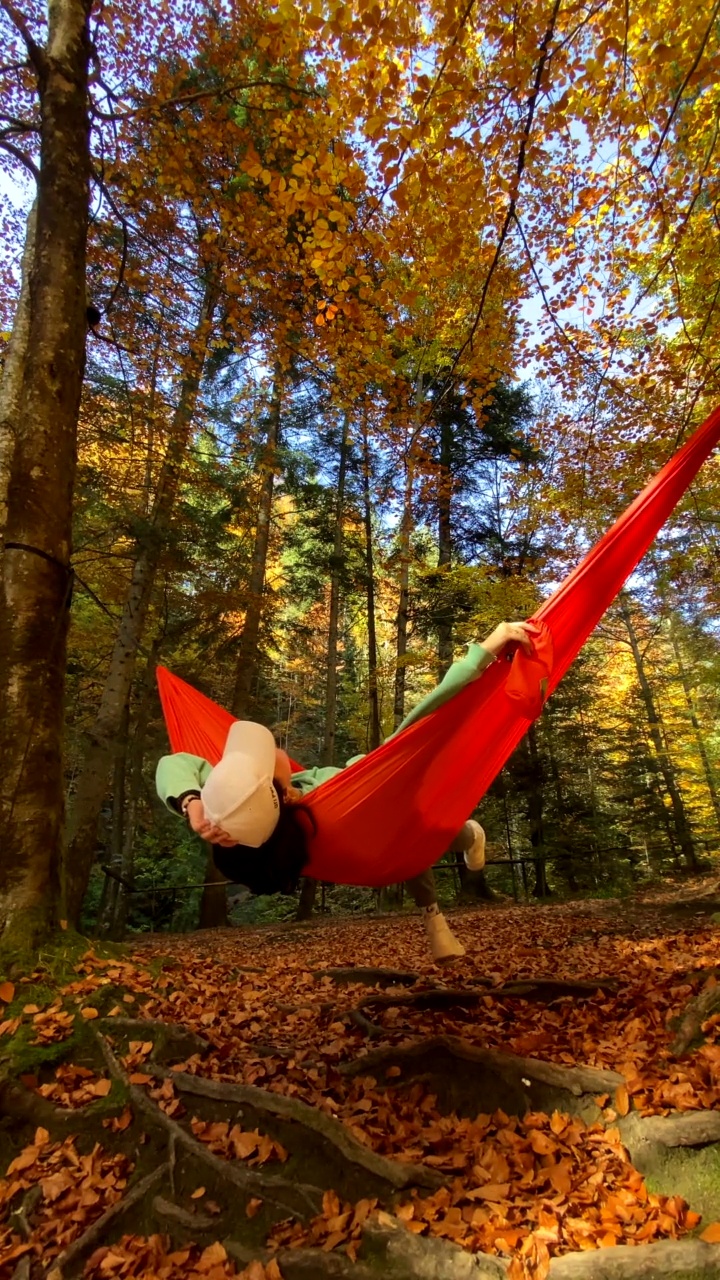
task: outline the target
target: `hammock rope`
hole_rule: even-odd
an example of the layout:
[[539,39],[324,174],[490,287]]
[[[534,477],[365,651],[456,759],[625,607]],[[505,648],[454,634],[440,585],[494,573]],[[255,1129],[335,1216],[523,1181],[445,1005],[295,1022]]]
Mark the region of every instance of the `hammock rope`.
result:
[[[637,565],[720,438],[720,408],[715,411],[653,479],[530,620],[537,625],[538,655],[530,660],[519,649],[510,663],[500,660],[448,702],[305,797],[318,825],[306,874],[330,882],[378,887],[403,881],[424,872],[442,855],[527,731],[545,698],[555,689],[595,626]],[[220,757],[233,716],[160,666],[158,684],[173,751],[189,751],[215,763]]]

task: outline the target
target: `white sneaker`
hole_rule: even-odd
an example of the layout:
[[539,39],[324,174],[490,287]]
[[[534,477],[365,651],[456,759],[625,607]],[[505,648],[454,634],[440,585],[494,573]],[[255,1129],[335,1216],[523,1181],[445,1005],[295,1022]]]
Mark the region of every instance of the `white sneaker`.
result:
[[425,924],[433,959],[436,963],[443,964],[462,957],[466,954],[465,947],[454,935],[449,927],[445,918],[440,912],[425,916]]
[[479,871],[484,868],[486,860],[485,848],[486,844],[486,837],[483,828],[475,821],[471,819],[465,824],[473,830],[474,840],[470,848],[463,855],[466,866],[470,871]]

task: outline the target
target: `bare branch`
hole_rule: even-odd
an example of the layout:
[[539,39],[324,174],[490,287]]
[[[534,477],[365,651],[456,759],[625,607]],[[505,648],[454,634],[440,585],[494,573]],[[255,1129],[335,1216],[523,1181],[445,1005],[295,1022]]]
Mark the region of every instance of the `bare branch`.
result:
[[0,0],[0,5],[21,36],[27,48],[29,57],[38,74],[44,75],[47,65],[45,51],[35,42],[25,18],[10,0]]
[[7,123],[8,127],[6,133],[12,132],[17,133],[40,132],[40,123],[21,119],[0,113],[0,120]]
[[511,189],[510,200],[499,236],[497,245],[484,284],[479,304],[468,336],[459,349],[451,367],[449,377],[453,374],[466,350],[472,349],[474,338],[482,318],[492,278],[500,260],[506,238],[515,215],[520,181],[526,165],[526,153],[541,85],[543,73],[548,57],[550,43],[553,37],[562,0],[554,0],[551,18],[540,46],[540,55],[537,65],[533,87],[527,105],[526,118],[521,137],[516,167],[516,173]]
[[12,143],[6,139],[0,139],[0,148],[6,151],[12,155],[26,167],[32,175],[37,183],[40,179],[40,172],[36,165],[28,156]]

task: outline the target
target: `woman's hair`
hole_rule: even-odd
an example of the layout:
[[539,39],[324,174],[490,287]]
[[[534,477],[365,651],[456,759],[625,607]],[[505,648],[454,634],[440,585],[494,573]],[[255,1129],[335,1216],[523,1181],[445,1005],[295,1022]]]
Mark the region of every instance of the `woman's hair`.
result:
[[278,784],[274,782],[280,809],[277,825],[270,838],[258,847],[239,845],[228,847],[213,845],[213,859],[218,870],[231,881],[247,886],[253,894],[293,893],[309,860],[308,838],[316,829],[315,819],[310,810],[298,803],[288,802]]

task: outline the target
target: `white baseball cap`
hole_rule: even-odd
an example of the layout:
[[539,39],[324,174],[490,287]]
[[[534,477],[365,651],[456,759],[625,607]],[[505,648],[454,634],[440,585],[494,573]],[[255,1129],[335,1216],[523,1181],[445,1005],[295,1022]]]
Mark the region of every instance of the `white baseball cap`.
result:
[[272,733],[262,725],[249,721],[239,721],[231,725],[222,757],[209,776],[200,793],[206,815],[213,824],[221,827],[239,844],[257,848],[267,840],[275,829],[280,815],[280,804],[273,782],[276,758],[276,745]]

